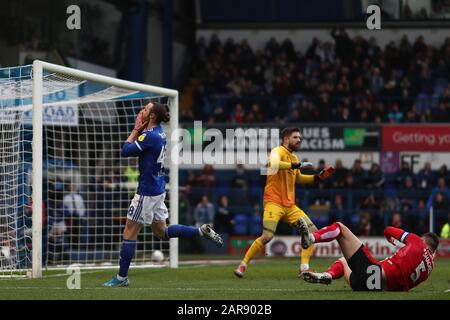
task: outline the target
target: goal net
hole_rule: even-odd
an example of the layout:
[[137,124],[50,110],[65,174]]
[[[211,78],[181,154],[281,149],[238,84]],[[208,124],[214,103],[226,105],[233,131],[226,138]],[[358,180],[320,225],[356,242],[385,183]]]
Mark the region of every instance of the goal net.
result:
[[[29,273],[34,277],[41,277],[42,268],[63,267],[73,264],[89,267],[116,266],[129,204],[137,188],[138,176],[138,158],[121,158],[121,147],[133,128],[136,115],[148,102],[155,101],[166,103],[170,106],[171,122],[164,129],[168,138],[169,150],[164,164],[168,176],[166,203],[169,209],[170,223],[176,223],[178,219],[178,168],[174,159],[170,159],[171,133],[178,127],[178,91],[120,80],[38,61],[32,65],[0,69],[0,274],[4,276]],[[149,265],[154,263],[151,259],[152,251],[159,250],[163,252],[167,263],[172,267],[177,267],[178,260],[177,240],[163,241],[153,237],[150,226],[144,226],[139,236],[136,254],[132,265]]]

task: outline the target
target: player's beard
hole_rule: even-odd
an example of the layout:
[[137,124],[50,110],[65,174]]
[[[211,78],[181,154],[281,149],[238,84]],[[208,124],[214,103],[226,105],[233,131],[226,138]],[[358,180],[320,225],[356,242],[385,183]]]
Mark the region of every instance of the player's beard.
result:
[[295,151],[299,151],[301,148],[301,143],[299,142],[300,143],[293,144],[289,144],[288,146],[290,150]]

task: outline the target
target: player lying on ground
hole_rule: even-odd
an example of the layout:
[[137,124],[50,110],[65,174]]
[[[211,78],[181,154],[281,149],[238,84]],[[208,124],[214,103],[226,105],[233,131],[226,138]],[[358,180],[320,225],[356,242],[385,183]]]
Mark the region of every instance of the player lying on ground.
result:
[[143,224],[151,224],[153,234],[160,239],[166,239],[175,237],[188,238],[202,236],[214,242],[219,246],[223,246],[223,239],[208,225],[203,225],[199,228],[182,225],[165,225],[168,218],[168,210],[164,202],[165,198],[165,174],[164,165],[167,141],[160,123],[169,121],[169,111],[167,106],[159,103],[149,103],[137,116],[134,129],[123,146],[122,153],[123,157],[139,156],[139,180],[137,192],[132,200],[128,211],[126,224],[123,234],[123,240],[120,250],[119,273],[103,285],[112,287],[125,286],[129,285],[128,270],[136,249],[136,240]]
[[[251,246],[246,253],[244,258],[234,273],[238,277],[243,277],[248,264],[253,258],[273,237],[279,221],[282,220],[296,227],[300,218],[304,218],[312,232],[318,230],[305,213],[305,212],[295,205],[295,183],[311,184],[317,181],[327,179],[334,171],[334,167],[327,167],[318,174],[312,175],[302,175],[301,170],[305,168],[312,168],[312,163],[300,163],[294,151],[299,151],[302,139],[299,128],[289,127],[282,130],[281,135],[282,145],[273,149],[270,154],[269,159],[269,164],[264,194],[263,234],[253,242]],[[301,252],[301,263],[299,272],[309,270],[309,261],[313,251],[312,245],[310,248]]]
[[426,233],[421,237],[398,228],[390,227],[385,228],[384,232],[386,239],[394,245],[396,239],[405,245],[392,256],[382,261],[376,260],[358,238],[343,224],[338,222],[323,228],[311,234],[305,221],[301,221],[300,227],[302,247],[307,248],[314,243],[327,242],[337,239],[344,256],[333,263],[325,273],[304,272],[301,276],[306,282],[329,284],[334,280],[343,276],[354,291],[382,290],[393,291],[407,291],[425,281],[429,276],[434,266],[434,255],[439,243],[438,235],[430,232]]

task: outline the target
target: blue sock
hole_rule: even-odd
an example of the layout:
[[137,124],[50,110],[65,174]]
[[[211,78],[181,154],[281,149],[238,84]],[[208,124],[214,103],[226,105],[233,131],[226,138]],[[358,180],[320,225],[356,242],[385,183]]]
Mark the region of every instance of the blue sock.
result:
[[166,228],[165,233],[166,238],[177,238],[175,237],[184,238],[192,238],[200,235],[199,230],[199,228],[188,226],[176,224],[177,225],[171,225]]
[[118,275],[124,278],[128,276],[128,272],[130,264],[135,252],[136,246],[136,240],[127,240],[123,239],[120,251],[120,259],[119,263],[120,267]]

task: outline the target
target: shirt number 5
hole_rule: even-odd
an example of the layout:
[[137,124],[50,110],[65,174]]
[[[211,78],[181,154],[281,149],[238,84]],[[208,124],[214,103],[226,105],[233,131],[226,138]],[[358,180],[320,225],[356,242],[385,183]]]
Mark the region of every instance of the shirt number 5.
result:
[[426,268],[425,263],[423,260],[416,268],[414,273],[411,274],[411,278],[413,282],[416,282],[420,277],[421,273],[426,271]]

